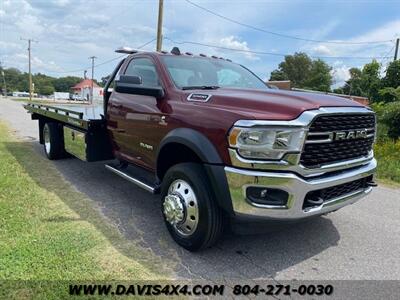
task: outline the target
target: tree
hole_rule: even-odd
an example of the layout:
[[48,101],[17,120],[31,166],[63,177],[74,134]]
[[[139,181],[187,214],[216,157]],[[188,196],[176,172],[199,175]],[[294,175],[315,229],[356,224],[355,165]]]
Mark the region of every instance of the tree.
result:
[[82,78],[74,76],[69,76],[65,77],[62,77],[55,79],[54,84],[55,91],[60,92],[69,92],[72,87],[78,83],[82,81]]
[[288,80],[288,78],[286,74],[281,70],[277,70],[279,69],[272,71],[270,77],[270,81],[281,81]]
[[386,99],[390,99],[391,100],[386,102],[399,101],[400,101],[400,86],[396,87],[398,88],[388,87],[386,87],[380,90],[379,89],[379,94],[382,98]]
[[308,77],[304,83],[305,88],[316,90],[320,91],[329,92],[332,84],[332,77],[331,73],[332,68],[323,61],[321,59],[317,59],[312,62],[310,73]]
[[368,98],[373,102],[378,101],[379,97],[379,89],[381,88],[380,69],[381,67],[379,63],[374,59],[372,62],[365,65],[362,70],[361,83],[361,87],[363,95]]
[[[34,85],[34,92],[41,94],[47,95],[51,94],[55,91],[64,92],[69,92],[71,87],[75,85],[83,79],[75,76],[71,76],[56,78],[39,73],[32,75],[32,81]],[[29,92],[29,80],[28,73],[23,73],[19,70],[15,68],[10,68],[6,69],[0,68],[0,72],[4,71],[7,87],[8,92],[22,91]],[[0,89],[3,89],[3,80],[0,80]]]
[[349,95],[362,96],[362,92],[361,83],[362,72],[360,69],[356,68],[351,68],[349,69],[350,79],[346,81],[344,86],[342,87],[343,93]]
[[38,94],[45,95],[52,95],[54,93],[55,89],[52,85],[44,85],[43,87],[43,85],[39,87],[36,91]]
[[397,88],[400,84],[400,60],[397,60],[390,63],[386,71],[386,73],[383,79],[382,80],[382,86],[385,87],[390,87]]
[[331,67],[321,60],[320,59],[312,60],[306,53],[296,53],[292,55],[285,56],[284,61],[280,63],[278,69],[271,72],[270,80],[290,80],[293,87],[311,89],[313,90],[330,91],[330,86],[332,82]]

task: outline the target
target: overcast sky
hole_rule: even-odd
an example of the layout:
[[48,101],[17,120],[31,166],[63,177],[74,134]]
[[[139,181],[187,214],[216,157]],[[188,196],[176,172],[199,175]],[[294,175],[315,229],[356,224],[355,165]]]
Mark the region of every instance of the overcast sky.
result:
[[[19,38],[33,38],[39,42],[32,45],[33,63],[33,73],[39,72],[54,76],[83,75],[83,71],[69,72],[86,68],[90,70],[90,61],[88,57],[93,55],[97,57],[96,63],[98,64],[120,56],[113,51],[120,46],[138,47],[155,38],[157,21],[158,1],[150,0],[108,0],[104,1],[76,0],[0,0],[0,60],[4,66],[18,68],[27,72],[27,43]],[[266,30],[307,39],[353,42],[390,40],[400,37],[400,0],[360,1],[294,1],[228,0],[210,1],[190,0],[225,17]],[[348,56],[367,57],[394,56],[394,43],[352,45],[317,43],[285,38],[241,26],[230,22],[198,8],[183,0],[165,0],[163,33],[165,37],[178,41],[190,41],[245,50],[268,52],[279,54],[292,54],[298,50],[314,56]],[[270,72],[277,67],[282,58],[278,56],[236,52],[186,44],[179,46],[182,51],[222,56],[246,65],[264,79],[269,77]],[[348,78],[348,67],[359,67],[370,60],[360,59],[328,58],[325,61],[334,67],[334,76],[337,84]],[[99,79],[111,72],[117,61],[113,61],[96,67],[95,77]],[[163,49],[170,50],[174,44],[166,39],[163,44]],[[145,50],[155,50],[155,41],[146,46]],[[385,65],[389,59],[377,59]]]

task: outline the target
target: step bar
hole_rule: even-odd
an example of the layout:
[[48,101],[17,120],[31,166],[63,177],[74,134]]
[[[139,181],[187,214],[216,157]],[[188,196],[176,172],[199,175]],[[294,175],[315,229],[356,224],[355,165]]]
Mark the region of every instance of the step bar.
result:
[[158,186],[154,186],[139,179],[135,178],[128,174],[125,170],[109,164],[106,164],[105,167],[112,172],[125,179],[136,185],[141,188],[153,194],[157,193],[159,189]]

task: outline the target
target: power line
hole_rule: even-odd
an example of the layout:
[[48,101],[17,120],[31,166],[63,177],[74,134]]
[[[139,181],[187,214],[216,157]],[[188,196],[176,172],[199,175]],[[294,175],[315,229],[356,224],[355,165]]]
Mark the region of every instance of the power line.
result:
[[394,44],[392,48],[384,55],[382,61],[381,59],[381,64],[382,64],[390,58],[391,58],[389,55],[394,49],[396,45]]
[[[90,66],[88,67],[74,70],[64,71],[48,71],[46,72],[53,73],[61,74],[68,73],[75,73],[84,71],[92,67]],[[119,59],[125,56],[126,56],[126,53],[115,58],[113,58],[95,65],[94,66],[94,67],[98,67],[109,63]],[[153,39],[137,47],[137,49],[140,49],[150,44],[156,40],[156,38],[153,38]]]
[[[273,52],[257,51],[243,49],[239,49],[222,46],[214,45],[191,41],[176,41],[166,37],[163,38],[172,42],[172,43],[181,44],[187,44],[198,45],[207,47],[211,48],[220,49],[239,52],[249,53],[261,55],[267,55],[284,57],[290,55],[290,54],[277,53]],[[334,59],[372,59],[377,58],[381,59],[387,57],[365,57],[359,56],[361,57],[353,56],[326,56],[308,55],[313,58]]]
[[197,4],[189,0],[184,0],[188,3],[196,7],[213,15],[235,24],[255,30],[261,32],[281,37],[285,38],[317,43],[343,44],[353,45],[372,44],[381,44],[391,42],[395,41],[393,40],[373,41],[351,42],[339,41],[319,40],[304,38],[300,38],[302,37],[288,35],[267,30],[251,25],[238,21],[220,14],[213,11]]

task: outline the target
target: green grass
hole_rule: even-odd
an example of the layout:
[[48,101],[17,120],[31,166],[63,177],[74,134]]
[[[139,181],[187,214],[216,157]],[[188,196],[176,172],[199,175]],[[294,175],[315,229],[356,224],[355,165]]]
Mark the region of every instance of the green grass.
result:
[[378,168],[377,173],[378,179],[382,180],[385,183],[400,183],[400,138],[396,141],[390,140],[378,141],[374,148],[374,152],[376,157],[378,161]]
[[[49,298],[59,299],[59,292],[67,293],[66,284],[60,280],[77,281],[158,279],[167,277],[172,266],[147,250],[143,249],[133,241],[126,240],[113,225],[106,220],[87,197],[74,189],[55,168],[52,163],[36,153],[29,143],[17,140],[10,135],[5,125],[0,123],[0,298],[14,299]],[[41,281],[51,281],[52,287],[41,292],[40,296],[34,297],[38,292],[36,283],[27,288],[26,280]],[[15,290],[5,289],[1,285],[10,287],[21,286]]]

